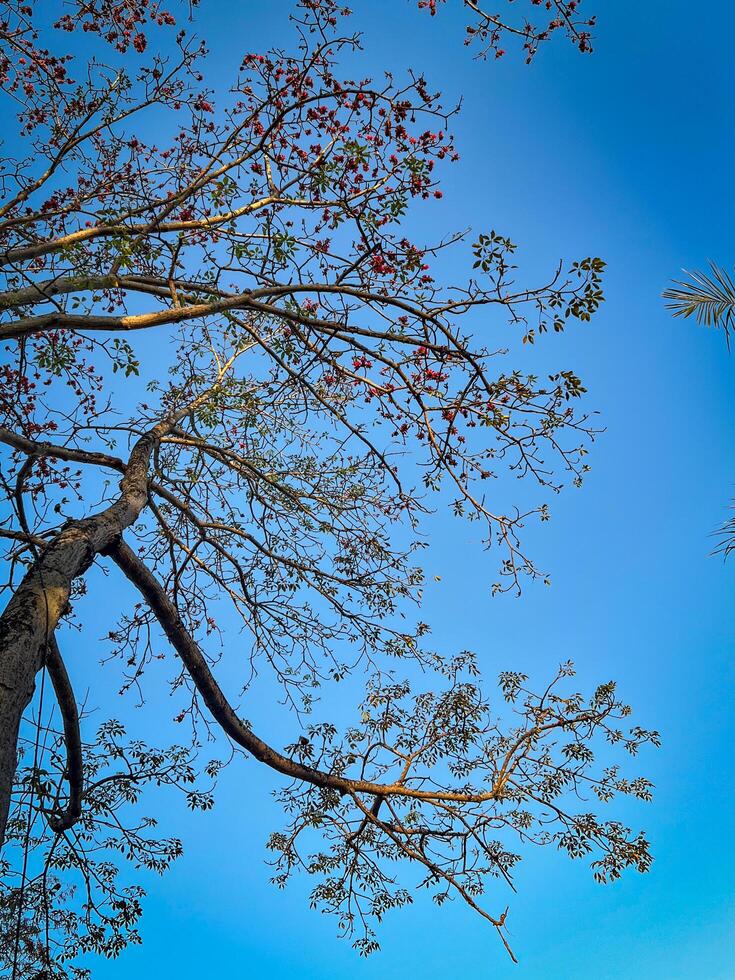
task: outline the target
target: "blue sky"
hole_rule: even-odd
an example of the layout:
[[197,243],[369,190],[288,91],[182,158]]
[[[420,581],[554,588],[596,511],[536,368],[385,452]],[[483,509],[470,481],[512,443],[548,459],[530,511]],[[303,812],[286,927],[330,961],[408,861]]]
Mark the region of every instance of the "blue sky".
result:
[[[214,813],[181,820],[186,856],[164,880],[152,882],[141,947],[94,971],[99,980],[160,973],[185,980],[219,975],[256,980],[358,980],[419,975],[428,980],[454,975],[599,980],[730,978],[735,925],[731,726],[735,680],[734,567],[710,556],[711,536],[735,491],[733,456],[735,366],[721,336],[669,318],[659,294],[682,267],[698,268],[710,257],[728,266],[735,258],[731,180],[735,114],[734,6],[715,0],[693,15],[691,0],[597,2],[600,18],[595,55],[583,58],[559,41],[543,50],[529,69],[511,55],[493,64],[474,61],[462,44],[462,10],[454,3],[432,22],[406,0],[356,1],[355,24],[365,31],[368,70],[415,65],[452,96],[465,96],[456,130],[463,161],[447,175],[444,200],[425,217],[442,232],[457,228],[496,229],[513,237],[530,280],[564,258],[598,254],[610,264],[603,314],[527,355],[580,373],[606,430],[596,443],[585,487],[552,500],[552,522],[531,535],[533,551],[552,575],[553,588],[528,587],[521,599],[489,599],[494,568],[467,526],[437,516],[425,565],[430,579],[425,616],[433,624],[435,644],[447,650],[475,649],[488,676],[516,667],[543,678],[561,661],[573,657],[586,686],[614,676],[642,724],[662,730],[663,748],[645,755],[641,768],[657,783],[655,803],[629,811],[632,820],[648,828],[656,858],[652,872],[601,888],[584,867],[552,852],[528,856],[518,874],[518,895],[498,895],[498,905],[510,901],[510,935],[522,966],[510,965],[492,932],[457,904],[438,910],[425,900],[390,917],[381,933],[383,951],[365,962],[335,936],[334,922],[308,910],[305,881],[280,893],[269,884],[263,844],[278,815],[269,797],[276,778],[250,761],[228,771]],[[224,83],[244,52],[287,43],[286,0],[230,5],[208,0],[199,21],[213,48],[212,78]]]

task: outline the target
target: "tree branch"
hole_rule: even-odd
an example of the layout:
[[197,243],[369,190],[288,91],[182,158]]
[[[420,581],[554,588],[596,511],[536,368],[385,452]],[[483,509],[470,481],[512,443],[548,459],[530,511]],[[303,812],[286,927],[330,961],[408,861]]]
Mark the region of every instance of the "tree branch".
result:
[[[282,754],[260,739],[236,713],[216,681],[200,648],[181,621],[178,611],[152,573],[120,537],[104,550],[143,597],[179,656],[209,711],[227,735],[261,762],[289,777],[323,788],[331,788],[343,794],[363,793],[378,798],[393,796],[433,802],[448,802],[474,804],[502,799],[503,787],[497,782],[486,792],[459,792],[448,790],[433,791],[416,789],[400,781],[384,784],[366,780],[349,778],[305,766]],[[578,717],[540,726],[537,735],[558,726],[571,727],[591,720],[590,714],[585,712]]]
[[83,788],[83,759],[78,710],[72,686],[55,637],[52,634],[47,643],[46,666],[62,716],[67,760],[66,777],[69,784],[68,802],[64,810],[55,810],[46,814],[49,825],[55,833],[60,834],[74,826],[81,816]]

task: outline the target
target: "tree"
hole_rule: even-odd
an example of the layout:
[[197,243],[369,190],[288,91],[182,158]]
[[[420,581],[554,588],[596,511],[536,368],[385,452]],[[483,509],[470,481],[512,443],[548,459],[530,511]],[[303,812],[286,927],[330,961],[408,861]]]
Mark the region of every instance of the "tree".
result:
[[[303,0],[293,18],[297,50],[245,55],[231,91],[214,97],[199,71],[207,49],[156,4],[95,0],[49,11],[27,3],[4,3],[2,71],[6,93],[16,104],[20,129],[3,162],[0,259],[3,269],[2,484],[10,510],[0,529],[7,546],[6,607],[0,619],[0,825],[5,870],[0,935],[15,976],[84,976],[78,957],[91,950],[114,956],[136,936],[143,887],[120,876],[120,859],[161,872],[182,850],[178,839],[161,839],[139,809],[147,785],[181,790],[190,806],[207,810],[221,762],[205,756],[203,726],[280,774],[287,827],[270,838],[279,885],[301,868],[317,877],[312,903],[334,913],[362,953],[375,949],[374,921],[412,898],[410,883],[432,889],[436,902],[457,895],[504,936],[505,912],[488,912],[479,901],[488,880],[511,877],[519,843],[553,844],[575,857],[588,855],[601,882],[651,864],[646,837],[577,805],[585,791],[603,804],[622,793],[648,800],[651,784],[594,759],[597,740],[635,751],[657,735],[623,721],[630,713],[609,682],[585,698],[568,687],[569,663],[537,694],[518,670],[499,675],[510,717],[503,722],[482,693],[473,656],[442,657],[426,648],[427,624],[406,619],[423,586],[416,560],[426,511],[439,504],[478,524],[485,544],[498,550],[501,574],[492,591],[518,590],[523,577],[542,576],[520,541],[523,525],[547,505],[514,509],[503,478],[512,473],[548,491],[582,478],[591,423],[576,407],[586,389],[569,369],[542,378],[503,365],[491,318],[501,313],[527,342],[593,316],[601,301],[602,260],[590,257],[558,269],[538,288],[517,285],[513,241],[493,231],[471,243],[454,233],[431,245],[413,242],[404,230],[416,205],[440,197],[437,172],[457,159],[446,110],[423,77],[342,78],[339,65],[359,57],[360,38],[345,32],[346,13],[330,0]],[[84,630],[84,594],[109,595],[103,572],[128,582],[138,599],[109,630],[110,657],[122,663],[125,688],[142,688],[163,636],[174,659],[175,721],[191,728],[189,746],[155,749],[109,720],[91,739],[64,660],[73,629]],[[258,736],[214,677],[219,656],[241,669],[244,702],[265,673],[294,713],[296,741],[281,749]],[[485,52],[518,35],[529,56],[555,30],[589,50],[576,0],[554,3],[549,28],[506,24],[466,3]],[[311,715],[318,688],[368,677],[358,721],[344,731]],[[469,251],[466,282],[442,284],[442,262],[446,249]],[[409,686],[411,663],[439,678],[439,692]],[[84,37],[83,65],[73,58],[74,35]],[[50,700],[59,707],[60,726],[47,718]],[[162,727],[171,710],[161,697]],[[67,31],[70,51],[57,53]]]

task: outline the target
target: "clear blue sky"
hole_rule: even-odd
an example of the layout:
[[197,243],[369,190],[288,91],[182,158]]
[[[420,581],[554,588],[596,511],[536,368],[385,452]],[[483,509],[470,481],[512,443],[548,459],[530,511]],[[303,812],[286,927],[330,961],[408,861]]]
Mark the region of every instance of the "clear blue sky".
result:
[[[735,493],[735,359],[728,358],[722,336],[668,318],[659,295],[671,276],[715,258],[725,265],[734,261],[732,161],[735,144],[735,5],[724,0],[694,6],[690,0],[585,0],[601,14],[595,55],[583,58],[559,41],[543,50],[529,69],[510,56],[499,63],[476,63],[462,45],[462,12],[455,3],[434,20],[419,15],[412,0],[355,0],[371,70],[414,65],[452,95],[464,94],[464,111],[456,127],[463,160],[448,176],[443,203],[430,211],[441,232],[455,227],[496,228],[517,240],[530,275],[564,257],[598,254],[609,262],[606,309],[592,324],[546,340],[538,357],[579,372],[607,430],[596,445],[586,486],[553,501],[553,520],[532,538],[536,556],[552,572],[553,588],[529,587],[520,600],[488,598],[493,568],[466,526],[437,518],[426,565],[431,581],[426,610],[438,647],[477,650],[487,675],[515,666],[543,677],[559,662],[572,656],[586,685],[615,676],[643,724],[661,729],[664,746],[641,766],[657,785],[655,802],[630,814],[651,833],[656,861],[648,876],[630,875],[614,886],[595,886],[586,868],[552,852],[528,856],[521,868],[508,922],[521,967],[507,961],[493,933],[458,904],[438,910],[425,900],[389,917],[381,933],[383,951],[365,962],[335,936],[334,922],[308,910],[305,881],[280,893],[269,884],[263,843],[278,819],[269,797],[276,778],[250,761],[229,771],[214,813],[182,819],[186,855],[165,879],[153,882],[143,927],[144,946],[94,970],[98,980],[143,976],[323,980],[522,976],[531,980],[731,979],[735,933],[733,762],[731,739],[735,685],[735,567],[710,556],[710,533],[725,516],[728,498]],[[201,16],[213,50],[213,77],[224,82],[244,51],[288,43],[285,0],[206,1]]]

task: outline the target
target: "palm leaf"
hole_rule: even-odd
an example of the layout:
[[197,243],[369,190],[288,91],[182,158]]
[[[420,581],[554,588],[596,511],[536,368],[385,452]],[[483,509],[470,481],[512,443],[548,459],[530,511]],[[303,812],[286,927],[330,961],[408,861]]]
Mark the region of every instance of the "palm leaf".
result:
[[[735,328],[735,283],[730,275],[711,261],[709,273],[684,271],[689,280],[674,282],[663,294],[667,307],[675,317],[694,317],[699,325],[723,329],[729,350],[730,344],[730,330]],[[735,550],[735,516],[731,516],[714,534],[718,541],[713,554],[722,554],[726,560]]]
[[[716,555],[721,554],[726,560],[735,550],[735,516],[728,519],[718,530],[714,532],[714,536],[719,540],[713,552]],[[735,504],[730,506],[735,510]]]
[[674,282],[663,294],[667,307],[674,316],[688,317],[693,316],[700,325],[724,329],[729,348],[729,338],[731,329],[735,328],[735,283],[729,273],[711,261],[709,273],[684,271],[688,280]]

